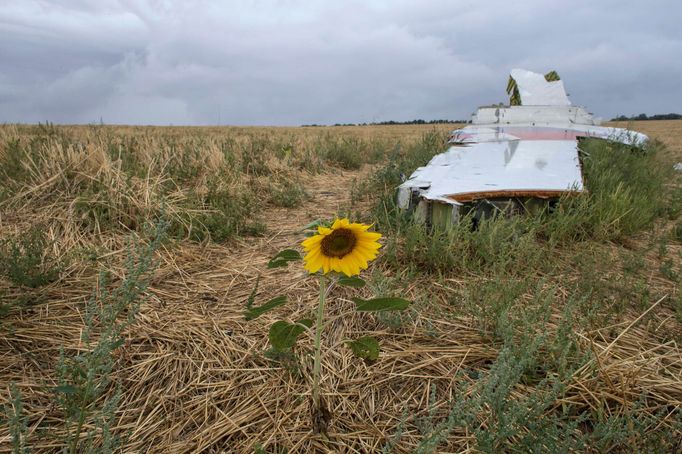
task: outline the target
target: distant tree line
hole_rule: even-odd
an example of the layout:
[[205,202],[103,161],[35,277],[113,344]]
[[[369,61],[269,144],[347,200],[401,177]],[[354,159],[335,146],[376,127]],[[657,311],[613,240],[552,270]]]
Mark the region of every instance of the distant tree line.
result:
[[628,117],[624,115],[620,115],[612,119],[611,121],[631,121],[654,120],[675,120],[682,119],[682,114],[675,113],[661,114],[657,114],[648,116],[644,113],[634,116]]
[[[416,120],[404,121],[388,121],[364,123],[336,123],[331,126],[356,126],[389,125],[422,125],[445,124],[465,123],[469,123],[471,120],[452,120],[442,119],[432,120],[414,119]],[[326,126],[328,125],[312,124],[305,124],[301,127],[319,127]]]

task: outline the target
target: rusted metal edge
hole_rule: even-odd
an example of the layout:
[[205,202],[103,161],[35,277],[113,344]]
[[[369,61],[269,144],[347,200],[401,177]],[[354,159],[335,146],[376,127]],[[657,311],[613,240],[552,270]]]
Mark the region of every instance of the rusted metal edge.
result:
[[465,203],[481,199],[504,198],[514,198],[523,197],[547,199],[554,198],[558,198],[565,195],[576,195],[585,191],[565,190],[499,190],[497,191],[486,191],[462,193],[449,195],[446,197],[459,203]]

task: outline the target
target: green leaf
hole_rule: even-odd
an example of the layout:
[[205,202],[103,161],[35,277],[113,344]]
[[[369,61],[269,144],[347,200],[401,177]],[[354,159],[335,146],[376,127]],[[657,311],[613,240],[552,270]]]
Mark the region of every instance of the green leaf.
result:
[[287,266],[290,261],[302,260],[302,258],[299,252],[293,249],[286,249],[281,251],[270,260],[267,265],[268,268],[274,268]]
[[283,295],[273,298],[264,304],[258,307],[249,307],[244,314],[247,321],[252,320],[269,311],[279,306],[283,305],[287,303],[287,297]]
[[336,281],[339,285],[351,287],[356,288],[361,288],[365,286],[366,282],[362,279],[358,277],[352,277],[342,276]]
[[323,224],[321,220],[318,219],[308,224],[301,229],[302,230],[317,230],[318,227]]
[[119,339],[114,342],[113,342],[111,346],[112,350],[114,350],[124,345],[125,343],[125,339]]
[[295,344],[299,335],[305,331],[305,327],[311,328],[313,322],[309,319],[303,319],[294,324],[283,321],[276,322],[270,327],[268,335],[270,342],[275,349],[282,350],[290,350]]
[[54,392],[70,395],[76,394],[77,390],[74,386],[70,385],[66,384],[68,385],[61,385],[54,388]]
[[356,311],[377,311],[400,310],[404,310],[410,305],[410,301],[400,298],[395,297],[375,298],[367,300],[355,297],[351,299],[356,305]]
[[247,300],[246,307],[250,310],[254,304],[255,298],[259,284],[260,279],[261,277],[259,273],[255,285]]
[[378,359],[380,350],[379,344],[377,340],[370,336],[365,336],[353,341],[347,341],[346,343],[351,349],[355,356],[367,360],[374,361]]
[[313,324],[313,320],[311,319],[301,319],[296,322],[299,324],[301,324],[307,327],[307,328],[311,328]]

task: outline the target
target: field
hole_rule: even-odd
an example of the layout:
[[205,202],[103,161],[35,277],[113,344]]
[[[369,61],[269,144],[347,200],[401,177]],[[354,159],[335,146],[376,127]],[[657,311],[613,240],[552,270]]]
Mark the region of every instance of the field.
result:
[[[271,128],[64,126],[0,126],[0,412],[0,452],[290,452],[404,453],[409,452],[673,452],[682,441],[682,176],[671,165],[682,160],[682,121],[651,121],[628,125],[655,138],[644,153],[604,142],[585,142],[583,160],[589,194],[561,201],[557,211],[530,217],[492,219],[473,232],[465,222],[454,230],[427,232],[395,209],[393,192],[400,179],[443,149],[445,136],[457,125]],[[313,337],[304,332],[293,351],[278,351],[269,346],[268,329],[277,320],[311,317],[318,301],[318,282],[297,263],[271,270],[266,263],[280,250],[299,246],[306,223],[347,215],[383,233],[381,254],[363,275],[369,285],[360,289],[335,288],[330,295],[323,341],[321,388],[331,415],[327,435],[312,433],[310,402]],[[407,311],[356,313],[351,296],[401,296],[414,302]],[[382,350],[376,362],[357,359],[343,341],[367,334],[378,338]],[[243,314],[256,285],[256,305],[286,293],[289,303],[248,322]]]

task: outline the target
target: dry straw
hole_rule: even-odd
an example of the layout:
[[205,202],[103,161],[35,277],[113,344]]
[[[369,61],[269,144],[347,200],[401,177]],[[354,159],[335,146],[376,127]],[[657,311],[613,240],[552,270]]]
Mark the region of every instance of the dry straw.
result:
[[[355,313],[351,302],[342,300],[328,308],[333,322],[325,332],[322,389],[333,417],[327,438],[311,433],[308,397],[313,358],[302,354],[298,370],[289,371],[265,358],[268,326],[276,319],[309,316],[315,303],[318,282],[303,271],[266,270],[265,264],[275,252],[300,240],[297,229],[306,222],[344,207],[349,199],[348,183],[357,173],[337,171],[309,178],[310,201],[293,210],[271,208],[264,217],[271,230],[266,237],[235,240],[224,244],[183,242],[159,250],[160,265],[151,280],[147,299],[117,354],[114,382],[123,390],[114,430],[125,438],[124,452],[253,452],[260,444],[272,452],[279,446],[293,452],[377,453],[401,432],[393,452],[412,452],[425,437],[414,422],[430,413],[436,423],[446,418],[453,403],[476,391],[474,377],[484,375],[501,350],[469,317],[444,317],[415,312],[412,322],[390,330],[371,315]],[[128,230],[109,232],[97,227],[85,234],[72,219],[70,185],[78,178],[102,177],[115,197],[105,201],[122,209],[143,210],[155,203],[155,190],[164,182],[162,176],[131,182],[122,179],[116,163],[104,158],[97,145],[85,149],[56,147],[45,151],[59,156],[50,167],[31,168],[34,185],[3,204],[0,227],[3,237],[34,224],[46,225],[58,257],[86,247],[97,247],[98,263],[76,260],[59,281],[40,290],[43,303],[11,314],[4,321],[0,342],[0,403],[9,404],[9,383],[16,383],[22,395],[33,452],[57,452],[62,414],[53,406],[50,388],[56,385],[55,365],[61,346],[70,354],[82,349],[83,305],[95,286],[98,267],[107,266],[120,276]],[[682,354],[671,334],[680,330],[670,311],[661,310],[662,299],[645,311],[626,316],[621,324],[594,331],[576,329],[584,350],[593,350],[593,360],[574,373],[556,406],[567,403],[608,413],[624,411],[645,396],[647,404],[636,411],[656,413],[682,405]],[[261,301],[285,293],[292,299],[288,307],[247,323],[243,318],[244,304],[259,274],[265,274],[257,297]],[[348,349],[334,347],[359,334],[372,334],[381,340],[383,354],[371,366],[355,358]],[[438,448],[438,452],[472,451],[475,441],[469,429],[458,426]],[[424,288],[447,294],[442,280],[416,282],[404,297],[417,299]],[[8,427],[0,425],[0,451],[10,451]],[[147,151],[154,142],[146,130],[133,129]],[[312,338],[303,336],[297,348],[302,352],[312,349]],[[146,166],[164,165],[152,154],[142,160]],[[6,298],[18,291],[5,282],[1,283]],[[525,396],[533,391],[517,385],[514,396]],[[556,331],[559,318],[548,320],[547,331]],[[180,205],[169,201],[169,216],[174,216]],[[0,134],[10,138],[15,127],[3,127]],[[457,279],[476,278],[472,276],[445,281],[456,289]],[[65,182],[65,174],[76,171],[77,175]],[[663,416],[660,425],[671,423]]]

